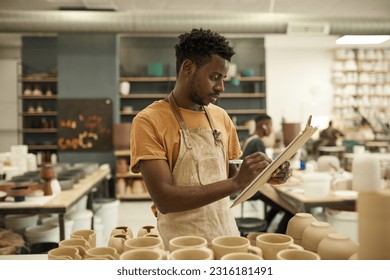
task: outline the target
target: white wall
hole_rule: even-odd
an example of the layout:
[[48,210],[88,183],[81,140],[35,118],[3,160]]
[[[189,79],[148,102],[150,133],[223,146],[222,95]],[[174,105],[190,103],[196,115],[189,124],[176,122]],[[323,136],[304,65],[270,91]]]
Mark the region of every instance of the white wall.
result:
[[287,35],[267,35],[265,38],[266,58],[267,104],[267,111],[273,119],[275,131],[281,128],[282,117],[284,117],[286,122],[300,122],[303,126],[309,115],[313,115],[313,124],[318,125],[318,117],[323,116],[331,117],[333,96],[331,80],[331,71],[333,56],[333,51],[336,47],[334,37],[295,37]]

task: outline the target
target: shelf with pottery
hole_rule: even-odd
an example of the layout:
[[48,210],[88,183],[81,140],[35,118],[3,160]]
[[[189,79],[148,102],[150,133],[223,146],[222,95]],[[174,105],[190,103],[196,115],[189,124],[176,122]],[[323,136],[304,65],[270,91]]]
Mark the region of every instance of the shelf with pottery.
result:
[[390,118],[390,114],[387,109],[390,105],[390,49],[384,49],[344,48],[335,50],[332,72],[332,81],[334,88],[333,117],[337,120],[337,124],[340,129],[347,130],[353,130],[358,128],[362,116],[368,119],[378,132],[382,130],[381,122],[385,122]]
[[130,150],[115,150],[116,161],[115,184],[115,195],[117,199],[130,201],[131,200],[149,200],[150,196],[142,179],[141,173],[134,173],[129,170],[130,158]]
[[19,93],[17,97],[19,101],[18,114],[20,126],[18,131],[22,136],[22,143],[28,145],[30,151],[34,153],[41,151],[52,153],[56,153],[57,147],[56,143],[57,141],[57,101],[58,97],[57,92],[57,88],[58,78],[55,76],[50,76],[42,74],[32,74],[32,75],[18,78],[19,85]]

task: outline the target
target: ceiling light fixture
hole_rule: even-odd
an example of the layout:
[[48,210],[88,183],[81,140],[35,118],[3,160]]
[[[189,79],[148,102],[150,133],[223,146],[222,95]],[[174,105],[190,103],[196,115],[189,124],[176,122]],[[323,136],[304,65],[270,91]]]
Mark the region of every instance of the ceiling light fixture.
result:
[[380,44],[390,39],[390,35],[345,35],[336,40],[336,44]]

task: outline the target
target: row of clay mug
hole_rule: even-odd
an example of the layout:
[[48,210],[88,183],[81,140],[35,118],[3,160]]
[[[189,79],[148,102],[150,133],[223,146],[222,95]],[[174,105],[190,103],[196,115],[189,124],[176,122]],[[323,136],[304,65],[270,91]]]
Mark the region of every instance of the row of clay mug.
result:
[[257,255],[258,257],[263,258],[263,253],[261,249],[252,245],[248,239],[244,237],[238,236],[221,236],[213,239],[211,243],[211,248],[214,253],[214,258],[219,260],[225,255],[231,253],[248,253],[253,255]]
[[[323,260],[346,260],[348,259],[357,252],[359,247],[357,243],[352,240],[349,236],[339,233],[329,223],[318,221],[311,213],[298,213],[289,220],[287,227],[286,234],[292,237],[295,243],[301,245],[304,249],[318,254]],[[319,245],[323,242],[323,245]]]

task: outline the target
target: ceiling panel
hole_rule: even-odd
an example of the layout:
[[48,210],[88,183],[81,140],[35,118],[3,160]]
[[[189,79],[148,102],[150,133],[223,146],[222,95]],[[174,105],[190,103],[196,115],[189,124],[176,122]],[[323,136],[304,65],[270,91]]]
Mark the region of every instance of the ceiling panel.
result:
[[256,12],[265,13],[272,12],[277,13],[300,14],[305,14],[311,16],[358,17],[390,17],[390,0],[286,0],[183,0],[0,0],[0,10],[57,10],[61,7],[65,8],[74,7],[86,8],[87,7],[105,7],[109,8],[116,7],[118,11],[127,11],[148,10],[159,11],[164,10],[187,11],[244,12]]

